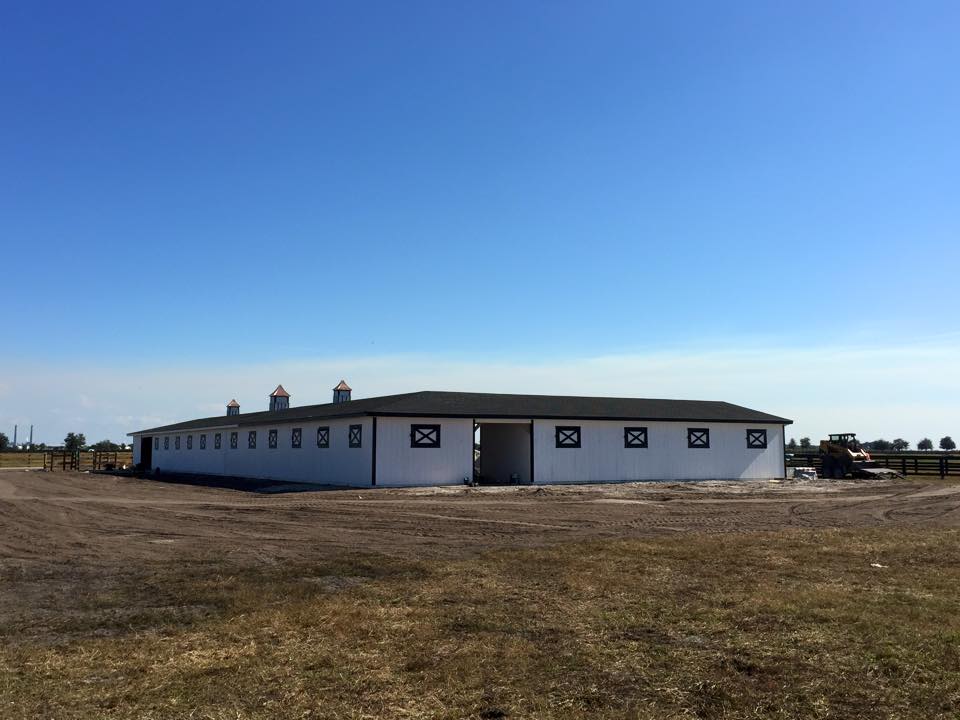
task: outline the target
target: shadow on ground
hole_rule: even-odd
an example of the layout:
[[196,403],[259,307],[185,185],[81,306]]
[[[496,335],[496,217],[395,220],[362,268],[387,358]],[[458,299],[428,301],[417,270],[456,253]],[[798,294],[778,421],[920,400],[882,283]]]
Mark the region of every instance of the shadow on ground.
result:
[[267,494],[278,494],[308,492],[319,492],[346,489],[342,486],[327,485],[308,483],[299,483],[275,480],[209,475],[177,474],[165,472],[157,474],[140,473],[132,476],[144,480],[163,483],[225,489],[245,492]]

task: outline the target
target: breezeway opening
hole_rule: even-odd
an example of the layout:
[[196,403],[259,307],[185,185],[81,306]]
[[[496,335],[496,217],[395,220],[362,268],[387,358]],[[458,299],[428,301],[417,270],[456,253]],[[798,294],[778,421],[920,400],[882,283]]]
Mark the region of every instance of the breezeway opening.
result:
[[475,480],[480,484],[494,485],[525,484],[532,482],[531,474],[532,426],[530,420],[483,420],[475,423]]

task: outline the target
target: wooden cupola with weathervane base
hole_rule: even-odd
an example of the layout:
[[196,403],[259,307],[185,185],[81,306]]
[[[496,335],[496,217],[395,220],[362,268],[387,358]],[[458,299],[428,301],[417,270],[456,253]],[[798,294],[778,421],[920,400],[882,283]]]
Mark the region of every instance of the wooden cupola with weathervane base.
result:
[[226,416],[239,415],[240,413],[240,406],[236,399],[232,399],[226,406]]
[[276,389],[270,394],[269,411],[275,411],[284,410],[289,408],[289,404],[290,396],[281,385],[278,385]]
[[351,394],[352,390],[342,378],[341,380],[333,390],[333,403],[339,403],[351,401]]

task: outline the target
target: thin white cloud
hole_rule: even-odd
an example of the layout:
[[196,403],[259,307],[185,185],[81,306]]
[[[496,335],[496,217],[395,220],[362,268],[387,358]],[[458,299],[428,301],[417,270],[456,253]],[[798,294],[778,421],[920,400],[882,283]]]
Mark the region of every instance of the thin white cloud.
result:
[[818,438],[828,432],[853,431],[866,438],[902,436],[914,443],[923,436],[960,435],[960,379],[957,375],[960,336],[949,335],[897,347],[819,347],[803,349],[749,345],[732,349],[704,351],[692,348],[580,358],[545,358],[538,360],[488,360],[408,355],[343,358],[301,358],[271,363],[124,368],[20,367],[2,374],[18,381],[8,385],[0,407],[0,430],[11,435],[13,423],[36,425],[38,441],[59,442],[68,431],[84,432],[89,440],[123,438],[128,431],[194,417],[220,414],[229,399],[237,398],[244,412],[265,409],[268,395],[279,382],[293,395],[293,405],[329,402],[333,385],[343,376],[355,388],[355,398],[426,389],[502,392],[720,399],[789,417],[796,421],[787,436]]

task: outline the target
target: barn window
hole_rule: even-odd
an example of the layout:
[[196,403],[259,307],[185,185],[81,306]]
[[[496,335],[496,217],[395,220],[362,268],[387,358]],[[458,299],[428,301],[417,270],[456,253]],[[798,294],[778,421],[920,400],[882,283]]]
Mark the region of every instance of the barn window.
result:
[[709,437],[709,429],[705,428],[688,428],[687,436],[688,442],[688,448],[710,448]]
[[278,432],[275,428],[268,431],[268,447],[271,449],[276,449],[278,442]]
[[325,426],[323,427],[319,427],[317,431],[317,448],[329,448],[330,428]]
[[201,434],[199,437],[199,449],[204,450],[206,449],[206,441],[207,437],[206,434]]
[[411,424],[410,436],[411,448],[441,448],[441,427],[439,424]]
[[214,437],[214,449],[218,450],[221,449],[222,441],[222,433],[216,433]]
[[192,435],[188,435],[186,439],[186,449],[188,450],[192,450],[193,444],[193,442]]
[[248,431],[248,449],[255,449],[257,445],[257,431]]
[[175,450],[180,450],[181,444],[181,438],[178,434],[178,436],[175,436]]
[[581,428],[578,426],[556,426],[555,432],[556,448],[581,448]]
[[169,450],[169,440],[170,440],[169,436],[165,436],[164,439],[164,450]]
[[643,449],[648,447],[647,434],[647,427],[624,427],[624,448],[639,448]]
[[348,444],[350,448],[360,448],[362,445],[362,424],[349,425]]
[[238,432],[234,431],[235,432],[231,432],[230,439],[230,449],[238,449]]
[[753,449],[767,449],[767,435],[765,429],[748,429],[746,432],[747,447]]
[[159,437],[154,437],[154,450],[159,450]]
[[293,428],[291,434],[291,447],[296,449],[297,448],[301,448],[302,432],[302,428]]

